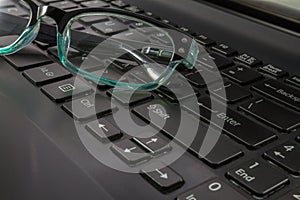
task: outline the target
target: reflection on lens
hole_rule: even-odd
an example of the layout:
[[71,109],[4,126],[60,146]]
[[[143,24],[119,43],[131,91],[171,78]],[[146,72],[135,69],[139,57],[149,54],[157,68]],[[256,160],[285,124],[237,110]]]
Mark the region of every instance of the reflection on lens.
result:
[[[69,51],[66,58],[71,62],[73,66],[80,68],[81,72],[92,74],[97,81],[97,77],[102,77],[111,82],[119,82],[133,84],[145,84],[152,83],[160,79],[166,73],[171,62],[174,56],[174,41],[165,29],[159,28],[155,25],[139,19],[127,16],[107,13],[93,13],[82,15],[72,19],[68,27],[70,39]],[[88,27],[82,30],[78,24],[82,24]],[[74,54],[74,50],[78,53]]]
[[28,4],[21,0],[0,0],[0,47],[5,47],[15,42],[25,30],[31,16],[31,11],[28,5]]

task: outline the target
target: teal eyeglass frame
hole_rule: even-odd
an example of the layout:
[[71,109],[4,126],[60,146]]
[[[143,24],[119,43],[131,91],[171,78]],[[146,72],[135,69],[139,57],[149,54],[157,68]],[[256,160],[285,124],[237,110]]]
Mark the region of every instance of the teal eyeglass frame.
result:
[[[170,78],[177,66],[181,64],[190,69],[193,68],[199,53],[198,45],[194,39],[182,31],[160,21],[147,16],[138,14],[124,10],[112,8],[85,8],[67,12],[55,7],[45,5],[39,6],[31,0],[22,0],[27,3],[31,11],[30,21],[7,14],[3,15],[15,23],[21,26],[28,22],[26,30],[16,30],[20,36],[14,43],[8,46],[0,48],[0,55],[7,55],[15,53],[28,45],[35,40],[46,43],[54,44],[57,43],[59,60],[65,67],[74,73],[90,80],[103,84],[125,89],[142,90],[154,90],[164,83]],[[69,27],[73,19],[80,16],[88,16],[99,13],[108,13],[114,15],[120,15],[145,21],[165,30],[173,40],[174,50],[172,60],[164,73],[162,73],[158,79],[152,82],[144,84],[135,84],[117,81],[97,76],[82,70],[71,63],[67,58],[68,50],[70,43],[70,29]],[[57,25],[56,27],[39,23],[45,17],[50,17],[55,21]],[[74,31],[74,35],[79,38],[87,33]],[[146,64],[144,60],[140,60],[141,62]],[[91,39],[95,39],[96,37],[91,36]],[[175,34],[175,31],[179,33],[181,34]],[[130,50],[128,53],[133,54]]]

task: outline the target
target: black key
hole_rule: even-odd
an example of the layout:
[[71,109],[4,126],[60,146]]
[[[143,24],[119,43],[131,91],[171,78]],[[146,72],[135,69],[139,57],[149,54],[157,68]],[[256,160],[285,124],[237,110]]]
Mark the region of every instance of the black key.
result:
[[225,183],[222,181],[218,179],[214,179],[200,185],[186,192],[178,197],[177,196],[177,200],[218,200],[222,199],[227,200],[246,200],[246,198],[244,197]]
[[156,31],[156,30],[150,27],[148,27],[150,26],[141,22],[134,22],[130,24],[130,27],[144,34],[148,35]]
[[226,56],[230,56],[237,53],[237,51],[227,45],[222,43],[223,44],[219,44],[216,46],[212,47],[212,50],[222,54]]
[[264,156],[269,160],[270,160],[294,175],[300,175],[300,160],[298,159],[300,155],[300,147],[293,143],[289,142],[282,145],[272,149],[265,153]]
[[106,97],[99,95],[90,95],[92,96],[88,96],[78,99],[74,100],[71,102],[64,104],[62,108],[71,116],[78,120],[84,120],[93,118],[102,117],[110,113],[117,108],[116,107],[116,106],[112,104],[111,103]]
[[300,188],[298,187],[296,188],[283,197],[279,199],[282,200],[299,200],[300,198]]
[[111,150],[121,159],[129,165],[131,165],[131,166],[139,164],[146,161],[150,159],[150,155],[147,153],[136,144],[130,140],[123,140],[121,141],[116,143],[112,145]]
[[242,85],[246,85],[261,79],[264,77],[259,73],[246,67],[242,66],[235,66],[235,67],[228,69],[225,70],[221,73],[230,79]]
[[179,102],[190,97],[195,96],[199,96],[199,92],[198,90],[194,90],[190,87],[188,87],[186,82],[182,79],[185,79],[181,76],[173,75],[170,79],[168,84],[166,85],[168,86],[162,86],[157,89],[157,92],[168,99],[170,102],[175,103]]
[[60,0],[40,0],[42,3],[47,4],[57,2]]
[[157,135],[155,135],[151,136],[151,133],[147,134],[148,133],[144,133],[142,134],[137,136],[133,138],[133,141],[140,145],[140,146],[152,155],[156,156],[157,155],[165,153],[171,150],[171,146],[161,137]]
[[114,90],[110,90],[106,92],[110,96],[111,96],[117,100],[124,105],[131,106],[139,103],[144,102],[153,98],[153,95],[149,92],[140,91],[136,91],[132,93],[132,91],[118,90],[112,91]]
[[20,51],[14,54],[7,56],[5,56],[6,60],[12,64],[17,70],[23,70],[35,67],[40,66],[51,63],[52,61],[47,57],[36,47],[32,45],[26,47]]
[[109,18],[105,16],[86,16],[88,17],[83,17],[79,19],[82,23],[90,24],[98,22],[101,22],[108,21]]
[[15,7],[8,7],[6,8],[0,8],[0,13],[5,13],[10,14],[14,16],[18,16],[27,17],[29,16],[28,12],[25,11],[19,8]]
[[284,76],[288,75],[287,71],[284,70],[278,67],[271,64],[270,64],[263,66],[257,69],[260,71],[264,73],[274,77],[276,78],[280,78]]
[[91,93],[93,90],[86,84],[82,81],[77,79],[75,84],[74,85],[75,79],[73,78],[67,80],[45,86],[40,90],[45,94],[52,100],[59,103],[70,99],[73,97],[75,97]]
[[279,82],[275,80],[271,79],[271,80],[266,81],[257,85],[253,86],[253,89],[258,92],[285,105],[298,111],[300,111],[300,91],[289,86],[285,84]]
[[295,75],[291,77],[287,79],[286,78],[286,82],[291,84],[299,88],[300,88],[300,76],[297,76]]
[[126,72],[134,67],[136,67],[139,65],[134,61],[133,61],[122,59],[113,59],[112,65],[114,66],[112,67],[115,67],[122,71],[125,71]]
[[180,187],[184,184],[184,182],[181,176],[177,174],[174,170],[169,167],[165,166],[164,164],[159,162],[160,163],[153,163],[144,168],[141,172],[141,175],[147,180],[155,187],[159,190],[164,193],[170,192]]
[[[184,112],[180,112],[180,106],[168,103],[162,100],[155,100],[143,105],[139,106],[133,109],[133,113],[139,117],[143,120],[155,127],[162,132],[166,134],[170,137],[178,141],[191,150],[192,150],[194,154],[199,154],[200,148],[203,142],[203,138],[206,134],[207,128],[200,124],[199,125],[199,120],[196,119]],[[189,137],[182,137],[184,135],[186,136],[186,130],[189,130]],[[196,126],[198,125],[198,130],[192,130],[192,128]],[[194,141],[192,145],[190,145],[191,141]],[[190,137],[194,137],[195,138],[190,138]]]
[[[196,105],[193,103],[185,102],[184,107],[186,110],[192,113],[209,123],[211,123],[220,128],[227,134],[245,145],[250,149],[257,148],[277,138],[274,133],[260,125],[249,119],[237,112],[231,109],[227,108],[227,113],[223,105],[217,103],[213,111],[211,107],[211,102],[210,98],[205,97],[198,100],[200,105]],[[200,114],[195,112],[196,106],[200,106]],[[252,134],[254,133],[261,133],[259,134]]]
[[232,65],[233,63],[232,61],[215,53],[211,53],[213,54],[204,54],[199,56],[198,61],[200,63],[206,67],[213,70],[223,69]]
[[92,25],[92,28],[96,31],[98,31],[103,34],[111,36],[116,34],[122,32],[126,31],[128,28],[127,26],[115,20],[110,21],[97,23]]
[[0,6],[1,8],[6,7],[14,7],[15,5],[15,3],[9,0],[5,0],[5,1],[2,0]]
[[198,35],[196,38],[197,42],[206,47],[209,46],[213,45],[214,43],[215,45],[215,42],[209,38],[204,35]]
[[85,29],[83,25],[78,22],[74,22],[71,27],[72,30],[84,30]]
[[124,8],[130,5],[128,5],[128,4],[120,0],[114,0],[116,1],[112,1],[111,4],[114,6],[116,6],[120,8]]
[[[218,98],[219,98],[228,103],[235,103],[239,101],[243,100],[252,96],[252,94],[246,90],[235,84],[227,82],[225,82],[223,86],[219,86],[221,85],[218,83],[216,85],[212,86],[210,91],[208,92],[210,93]],[[226,93],[226,97],[224,96]]]
[[56,63],[54,63],[52,64],[46,65],[42,67],[31,69],[28,70],[23,73],[24,76],[34,84],[38,86],[43,85],[50,83],[51,83],[65,79],[71,77],[72,75],[70,72],[65,69],[60,65]]
[[218,77],[217,74],[214,73],[204,68],[202,69],[197,70],[199,71],[194,71],[187,74],[185,74],[185,76],[191,84],[198,88],[205,87],[221,79],[221,77]]
[[64,10],[76,8],[78,7],[77,4],[74,3],[70,1],[65,0],[67,1],[61,1],[54,3],[49,4],[54,7],[56,7]]
[[107,7],[110,5],[107,3],[102,1],[96,0],[92,1],[83,2],[80,4],[84,7],[97,7],[95,8],[100,7]]
[[122,135],[121,131],[106,120],[104,119],[99,119],[99,120],[91,122],[86,125],[86,129],[98,139],[103,143],[106,143],[110,141],[114,141],[121,138],[123,134]]
[[244,53],[242,54],[241,54],[235,57],[235,59],[236,61],[246,65],[250,67],[255,67],[263,62],[261,62],[261,61],[254,57],[248,54]]
[[289,110],[270,101],[265,99],[261,98],[257,99],[241,105],[240,108],[248,114],[256,118],[273,127],[285,132],[290,131],[294,129],[300,125],[300,116],[295,113]]
[[255,195],[259,197],[263,197],[280,188],[285,185],[289,182],[288,178],[277,169],[268,164],[258,161],[249,161],[229,171],[227,174],[230,178]]
[[244,154],[243,153],[239,147],[235,144],[233,140],[224,135],[221,135],[217,143],[214,147],[209,153],[209,154],[204,157],[203,159],[208,163],[214,167],[217,167],[225,164],[231,162],[231,161],[240,157]]
[[143,11],[143,10],[135,6],[130,6],[128,7],[127,7],[124,9],[132,12],[135,13],[142,13]]

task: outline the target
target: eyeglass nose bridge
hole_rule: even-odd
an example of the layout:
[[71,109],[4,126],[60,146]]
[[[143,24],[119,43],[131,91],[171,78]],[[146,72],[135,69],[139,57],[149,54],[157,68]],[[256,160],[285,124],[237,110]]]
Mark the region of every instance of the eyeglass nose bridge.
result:
[[66,24],[61,24],[65,21],[62,20],[66,14],[66,12],[56,7],[45,5],[43,5],[38,8],[37,20],[41,18],[46,16],[52,18],[56,23],[60,28]]

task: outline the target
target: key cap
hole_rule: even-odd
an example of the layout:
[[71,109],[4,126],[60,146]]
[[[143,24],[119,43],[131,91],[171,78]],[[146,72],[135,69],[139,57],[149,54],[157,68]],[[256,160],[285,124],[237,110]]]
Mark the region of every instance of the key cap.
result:
[[[251,149],[256,149],[264,145],[269,142],[273,141],[277,137],[274,133],[260,125],[249,119],[237,112],[229,108],[228,107],[226,113],[223,112],[224,108],[221,104],[217,103],[213,111],[211,107],[211,102],[210,98],[206,97],[198,100],[199,105],[193,104],[195,103],[185,102],[183,106],[187,111],[199,117],[206,122],[211,123],[220,128],[227,134],[245,145]],[[200,114],[195,112],[196,106],[199,106]],[[261,133],[259,134],[252,134],[254,133]],[[221,125],[224,123],[224,126]]]
[[59,2],[49,4],[51,5],[51,6],[59,8],[64,10],[77,8],[78,7],[77,4],[74,3],[70,1],[61,1]]
[[299,88],[300,88],[300,76],[297,76],[295,75],[291,77],[287,79],[286,78],[286,82],[291,84]]
[[58,103],[71,99],[72,97],[76,97],[91,93],[93,90],[86,84],[82,81],[80,80],[76,80],[76,85],[74,85],[75,79],[74,78],[44,86],[41,90],[47,96],[52,100]]
[[38,86],[39,86],[51,83],[65,79],[71,77],[72,75],[70,72],[65,69],[60,65],[56,63],[51,64],[47,65],[38,68],[30,69],[24,72],[23,75],[30,81],[34,84]]
[[298,159],[300,155],[300,147],[293,143],[289,142],[272,149],[268,151],[264,154],[265,157],[286,170],[291,173],[297,176],[300,175],[300,160]]
[[261,61],[254,57],[248,54],[244,53],[242,54],[241,54],[235,57],[235,59],[236,61],[241,63],[250,67],[255,67],[263,62],[261,62]]
[[172,76],[166,86],[162,86],[157,89],[157,92],[169,100],[170,102],[175,103],[179,102],[190,97],[194,96],[198,96],[200,95],[198,90],[194,90],[191,86],[187,86],[187,82],[181,75],[177,75],[177,74]]
[[14,7],[15,5],[15,3],[11,1],[7,0],[5,1],[1,1],[0,7],[2,8],[5,7]]
[[78,99],[74,100],[71,102],[64,104],[62,108],[71,116],[78,120],[85,120],[93,118],[102,117],[110,113],[114,110],[116,110],[116,106],[112,104],[111,103],[106,97],[99,95],[90,95],[92,96],[88,96]]
[[292,130],[300,125],[300,116],[295,113],[291,111],[268,100],[262,98],[258,98],[260,99],[257,99],[241,105],[240,108],[241,109],[248,114],[281,131],[287,132]]
[[109,5],[109,4],[102,1],[97,0],[95,1],[91,1],[83,2],[80,4],[84,7],[97,7],[95,8],[100,7],[108,7]]
[[57,2],[60,0],[40,0],[42,3],[47,4]]
[[233,199],[240,200],[245,200],[247,199],[233,189],[228,185],[222,181],[218,179],[213,179],[194,188],[177,197],[177,200],[217,200],[221,199],[228,200],[235,200]]
[[271,79],[269,80],[259,84],[252,87],[252,89],[264,95],[281,103],[289,107],[298,111],[300,111],[300,91],[289,86],[279,82]]
[[92,134],[103,143],[106,143],[110,141],[114,141],[120,139],[122,136],[123,135],[120,130],[104,119],[100,119],[89,123],[84,127]]
[[148,27],[150,26],[141,22],[134,22],[130,24],[130,27],[146,35],[149,35],[156,31],[156,30],[150,27]]
[[218,81],[221,78],[214,73],[204,68],[202,69],[197,70],[199,71],[194,71],[187,74],[185,76],[191,84],[198,88],[206,87],[207,86]]
[[[218,98],[222,99],[223,101],[227,101],[227,103],[231,103],[229,104],[235,103],[244,99],[248,98],[252,96],[251,93],[244,89],[240,87],[235,84],[229,82],[225,82],[224,85],[225,86],[220,86],[218,83],[213,86],[212,85],[211,91],[207,92],[212,94]],[[224,96],[225,94],[223,93],[226,93],[226,97]]]
[[289,74],[284,70],[278,67],[271,64],[270,64],[263,66],[257,69],[260,71],[271,76],[276,78],[280,78],[285,76]]
[[285,185],[289,182],[288,178],[278,170],[268,164],[259,161],[253,160],[254,161],[249,161],[240,165],[231,170],[227,173],[228,177],[233,180],[237,183],[241,185],[255,195],[259,197],[263,197],[267,195]]
[[217,143],[214,147],[209,153],[209,154],[204,157],[203,159],[212,166],[215,167],[217,167],[223,165],[232,161],[233,160],[238,158],[242,156],[243,154],[242,150],[234,143],[232,139],[230,139],[226,136],[225,135],[221,135]]
[[131,166],[139,164],[146,161],[150,159],[150,155],[144,151],[136,144],[130,140],[123,140],[121,141],[116,143],[112,145],[111,150],[121,159],[129,165]]
[[0,8],[0,13],[5,13],[15,16],[28,17],[28,12],[25,11],[19,8],[15,7],[8,7],[4,8]]
[[135,13],[142,13],[143,11],[143,10],[135,6],[130,6],[128,7],[127,7],[124,9],[132,12]]
[[212,70],[220,70],[230,66],[233,64],[230,60],[219,55],[214,53],[210,54],[204,54],[199,56],[198,61],[200,63],[204,66]]
[[86,16],[88,17],[83,17],[79,19],[82,23],[91,24],[95,23],[100,22],[108,21],[109,19],[108,17],[104,16]]
[[147,101],[153,98],[153,96],[151,93],[142,91],[137,91],[132,94],[132,92],[130,91],[114,90],[116,91],[110,90],[106,92],[108,95],[114,98],[118,101],[124,105],[130,106],[143,102]]
[[282,200],[299,200],[300,198],[300,187],[298,187],[296,188],[283,197],[279,199]]
[[209,38],[204,35],[198,35],[196,38],[197,42],[206,47],[210,46],[214,44],[215,44],[215,42]]
[[160,162],[156,162],[158,163],[153,163],[142,169],[141,174],[145,179],[149,181],[150,185],[151,184],[159,190],[164,193],[167,193],[172,191],[180,187],[184,184],[184,182],[181,176],[177,174],[174,170]]
[[246,67],[242,66],[237,66],[225,70],[221,73],[230,79],[242,85],[246,85],[261,79],[264,77],[259,73]]
[[230,56],[237,53],[237,51],[227,45],[222,43],[223,44],[219,44],[216,46],[212,47],[212,50],[216,52],[220,53],[226,56]]
[[165,153],[171,150],[171,146],[161,137],[157,135],[153,135],[152,137],[151,133],[144,133],[140,135],[137,135],[139,136],[133,138],[133,141],[140,145],[140,146],[152,155],[154,156]]
[[44,55],[38,48],[32,45],[26,47],[20,51],[14,54],[7,56],[5,56],[6,60],[10,63],[19,71],[31,68],[48,64],[52,62],[49,58]]
[[119,22],[115,20],[111,20],[111,21],[97,23],[92,25],[92,28],[96,31],[98,31],[103,34],[110,36],[114,35],[118,33],[120,33],[127,30],[129,28],[126,25],[122,24]]
[[118,6],[116,7],[123,8],[129,6],[128,4],[120,0],[114,0],[116,1],[112,1],[111,4],[114,6]]

